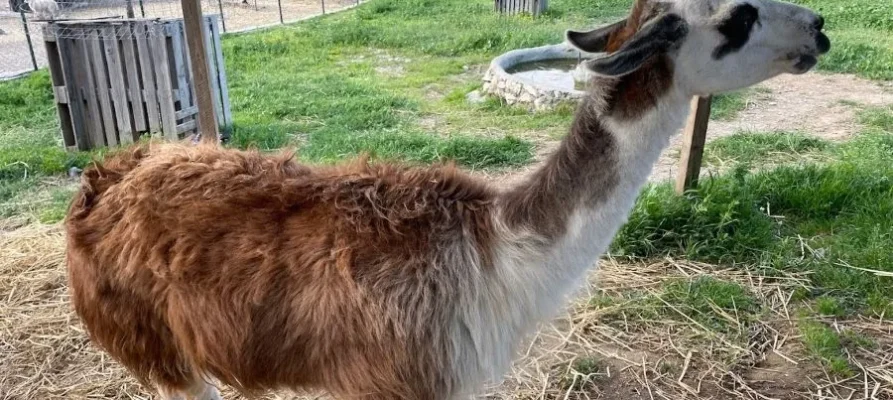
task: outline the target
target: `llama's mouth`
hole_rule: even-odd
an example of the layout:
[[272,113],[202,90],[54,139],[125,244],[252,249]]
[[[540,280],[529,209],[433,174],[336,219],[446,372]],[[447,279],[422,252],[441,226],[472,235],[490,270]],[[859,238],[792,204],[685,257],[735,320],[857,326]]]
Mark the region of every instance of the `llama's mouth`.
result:
[[795,59],[796,61],[793,67],[793,73],[798,74],[806,73],[816,66],[818,62],[818,57],[811,55],[801,55]]
[[813,69],[818,63],[819,56],[826,54],[830,51],[831,44],[829,39],[824,33],[819,32],[816,37],[815,49],[810,50],[806,50],[806,53],[793,53],[789,54],[787,59],[793,63],[790,72],[794,74],[803,74]]

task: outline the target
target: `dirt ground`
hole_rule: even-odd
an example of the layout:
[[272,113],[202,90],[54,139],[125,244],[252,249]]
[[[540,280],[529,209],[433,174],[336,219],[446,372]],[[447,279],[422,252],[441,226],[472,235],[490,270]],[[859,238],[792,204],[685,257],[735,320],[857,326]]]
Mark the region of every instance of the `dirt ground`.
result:
[[[762,83],[750,97],[746,108],[730,121],[711,121],[708,128],[707,141],[743,131],[766,132],[776,131],[799,132],[831,141],[843,141],[857,133],[861,127],[856,116],[857,109],[848,103],[863,106],[884,106],[893,104],[893,82],[875,82],[851,75],[811,73],[803,76],[783,75]],[[651,176],[652,181],[674,179],[677,171],[678,156],[683,144],[683,136],[677,135],[662,155]],[[705,167],[701,174],[708,174],[716,171]]]

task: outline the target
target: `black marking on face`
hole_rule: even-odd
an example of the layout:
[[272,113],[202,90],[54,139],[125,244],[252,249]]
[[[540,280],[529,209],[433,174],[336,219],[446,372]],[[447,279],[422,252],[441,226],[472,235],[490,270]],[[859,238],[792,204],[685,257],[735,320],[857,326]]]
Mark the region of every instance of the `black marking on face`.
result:
[[755,7],[749,4],[741,4],[733,9],[728,18],[723,21],[716,29],[725,37],[726,41],[714,51],[713,56],[716,59],[720,59],[739,50],[746,44],[749,39],[754,26],[758,22],[759,16],[759,10]]

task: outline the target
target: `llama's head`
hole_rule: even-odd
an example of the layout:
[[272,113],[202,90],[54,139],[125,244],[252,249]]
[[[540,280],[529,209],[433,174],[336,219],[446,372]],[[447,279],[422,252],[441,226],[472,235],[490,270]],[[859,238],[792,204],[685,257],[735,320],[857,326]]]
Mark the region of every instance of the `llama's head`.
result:
[[804,74],[815,66],[820,55],[827,53],[830,48],[830,40],[822,31],[824,19],[811,10],[795,5],[773,0],[637,0],[629,17],[622,21],[588,32],[567,31],[567,38],[570,44],[585,52],[603,54],[585,63],[598,76],[622,76],[633,72],[657,59],[665,60],[673,64],[675,84],[691,94],[704,95],[743,88],[784,73]]

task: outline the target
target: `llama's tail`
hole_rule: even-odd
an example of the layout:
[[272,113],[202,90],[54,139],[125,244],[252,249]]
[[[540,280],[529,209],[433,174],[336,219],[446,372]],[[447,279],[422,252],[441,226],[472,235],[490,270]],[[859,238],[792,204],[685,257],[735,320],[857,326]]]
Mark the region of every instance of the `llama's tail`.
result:
[[81,186],[79,192],[73,200],[69,209],[69,218],[85,215],[108,189],[121,181],[123,177],[138,166],[142,160],[149,155],[149,147],[145,144],[140,144],[132,147],[114,152],[101,161],[96,160],[84,170],[81,176]]

